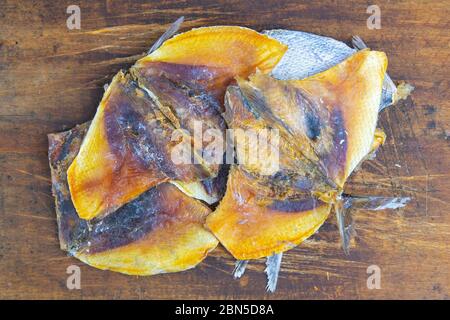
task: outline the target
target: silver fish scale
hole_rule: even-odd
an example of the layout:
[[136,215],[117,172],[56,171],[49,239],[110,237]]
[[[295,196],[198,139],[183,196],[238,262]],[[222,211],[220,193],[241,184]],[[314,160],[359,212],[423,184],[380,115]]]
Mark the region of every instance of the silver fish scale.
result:
[[[355,50],[342,42],[329,37],[322,36],[300,31],[276,29],[274,30],[266,30],[262,33],[279,41],[288,46],[288,50],[277,65],[272,72],[272,76],[280,80],[299,79],[303,79],[326,70],[343,61],[357,51],[366,47],[363,41],[358,37],[354,38],[353,44],[357,46]],[[382,94],[379,111],[393,103],[396,91],[396,87],[388,75],[386,74],[383,84]]]
[[271,74],[276,78],[281,80],[296,79],[302,79],[326,70],[341,62],[357,51],[344,43],[331,38],[304,32],[287,30],[275,29],[277,30],[266,30],[262,32],[288,46],[288,50],[274,69]]

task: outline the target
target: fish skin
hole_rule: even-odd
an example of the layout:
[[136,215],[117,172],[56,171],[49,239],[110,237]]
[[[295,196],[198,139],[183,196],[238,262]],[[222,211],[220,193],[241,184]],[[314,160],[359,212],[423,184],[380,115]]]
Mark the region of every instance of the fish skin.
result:
[[55,200],[60,247],[71,255],[92,266],[128,274],[145,275],[186,270],[195,266],[217,245],[218,241],[204,226],[204,220],[211,210],[199,201],[185,195],[170,183],[163,183],[147,191],[134,200],[129,202],[106,217],[89,221],[79,218],[69,194],[66,171],[78,152],[89,126],[88,122],[65,132],[49,134],[49,158],[52,180],[52,190]]
[[[306,32],[280,29],[264,30],[262,33],[283,43],[288,46],[288,50],[277,65],[272,72],[272,76],[280,80],[303,79],[326,70],[341,62],[358,51],[364,49],[366,46],[359,37],[354,37],[353,41],[355,49],[350,47],[344,43],[335,39]],[[383,84],[382,95],[379,111],[393,104],[396,91],[395,85],[386,73],[385,80]]]

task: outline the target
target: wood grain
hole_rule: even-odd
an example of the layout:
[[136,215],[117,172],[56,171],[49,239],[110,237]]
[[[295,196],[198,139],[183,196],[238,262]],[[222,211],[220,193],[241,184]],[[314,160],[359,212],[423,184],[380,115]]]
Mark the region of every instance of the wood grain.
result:
[[[368,1],[317,1],[313,3],[297,1],[76,1],[81,9],[81,30],[68,30],[66,9],[73,1],[0,1],[0,298],[135,299],[269,298],[274,299],[313,299],[450,298],[450,218],[447,197],[450,186],[449,139],[450,103],[448,70],[450,35],[450,1],[375,1],[381,9],[381,30],[369,30],[366,26]],[[233,258],[220,247],[194,270],[151,277],[132,277],[91,268],[66,255],[58,247],[54,206],[50,188],[50,174],[47,159],[47,133],[63,130],[92,118],[103,91],[102,87],[119,69],[129,67],[159,37],[169,24],[181,15],[186,15],[183,31],[193,27],[223,24],[247,26],[259,30],[279,27],[314,32],[347,41],[357,33],[373,48],[385,51],[389,58],[389,72],[394,81],[404,80],[417,87],[411,98],[381,113],[380,125],[389,137],[375,160],[368,162],[349,181],[347,191],[356,194],[412,196],[413,200],[404,210],[378,212],[360,211],[356,212],[357,234],[350,256],[345,256],[339,247],[337,229],[333,218],[312,238],[285,255],[276,294],[265,294],[264,260],[251,262],[248,272],[238,281],[232,281]],[[82,272],[82,290],[66,289],[66,268],[72,264],[80,265]],[[367,267],[373,264],[380,266],[382,274],[381,290],[366,289]]]

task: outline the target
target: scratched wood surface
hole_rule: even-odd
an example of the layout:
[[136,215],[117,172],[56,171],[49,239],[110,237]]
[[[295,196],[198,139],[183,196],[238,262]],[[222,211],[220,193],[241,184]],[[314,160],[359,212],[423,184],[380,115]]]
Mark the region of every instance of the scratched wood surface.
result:
[[[366,26],[368,1],[315,1],[309,4],[298,1],[85,1],[0,1],[0,298],[25,298],[166,299],[239,298],[306,299],[450,298],[450,219],[447,198],[450,186],[449,141],[450,102],[449,85],[450,1],[374,1],[381,9],[381,30],[369,30]],[[315,236],[284,256],[277,293],[265,294],[264,260],[251,262],[246,274],[238,281],[232,280],[233,258],[220,247],[195,269],[186,272],[148,277],[133,277],[91,268],[66,255],[59,249],[47,156],[47,133],[65,130],[92,118],[103,91],[102,87],[119,69],[128,67],[157,39],[170,23],[182,15],[187,16],[183,31],[193,27],[223,24],[248,26],[258,30],[278,27],[309,31],[347,41],[357,33],[373,48],[383,50],[389,55],[389,74],[395,81],[404,80],[417,87],[412,96],[397,106],[381,113],[379,124],[389,136],[375,160],[368,162],[349,181],[346,191],[359,194],[409,196],[414,198],[405,209],[379,212],[356,211],[357,234],[350,256],[345,256],[339,247],[337,227],[331,218]],[[68,290],[66,286],[66,268],[73,264],[81,266],[81,290]],[[76,2],[81,8],[81,30],[68,30],[66,7]],[[368,290],[366,268],[374,264],[381,268],[381,290]]]

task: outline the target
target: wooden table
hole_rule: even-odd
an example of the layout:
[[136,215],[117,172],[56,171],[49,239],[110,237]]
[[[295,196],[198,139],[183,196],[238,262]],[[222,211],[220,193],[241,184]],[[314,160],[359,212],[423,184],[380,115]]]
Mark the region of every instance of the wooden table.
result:
[[[66,8],[75,1],[17,1],[0,0],[0,298],[125,299],[188,298],[353,299],[403,298],[450,299],[450,218],[447,197],[450,186],[449,139],[450,104],[449,85],[450,1],[375,1],[381,10],[381,30],[371,30],[366,27],[368,1],[314,1],[313,5],[296,1],[191,1],[76,1],[81,9],[81,30],[68,30]],[[389,136],[376,159],[365,164],[348,182],[348,191],[357,194],[409,196],[413,199],[406,209],[356,212],[357,235],[349,257],[345,256],[339,246],[337,227],[332,217],[313,238],[285,254],[276,294],[265,294],[264,260],[252,262],[246,274],[239,280],[232,280],[233,258],[220,247],[193,271],[149,277],[138,277],[97,270],[69,257],[59,249],[47,154],[47,133],[65,130],[92,118],[102,95],[103,87],[119,69],[129,67],[159,37],[169,24],[181,15],[187,16],[182,29],[223,24],[247,26],[256,29],[285,28],[309,31],[347,41],[355,34],[360,35],[370,47],[385,51],[389,58],[389,73],[395,81],[404,80],[416,87],[412,96],[398,105],[382,112],[379,124]],[[73,264],[81,266],[81,290],[68,290],[66,268]],[[369,290],[366,284],[370,264],[381,268],[381,289]]]

